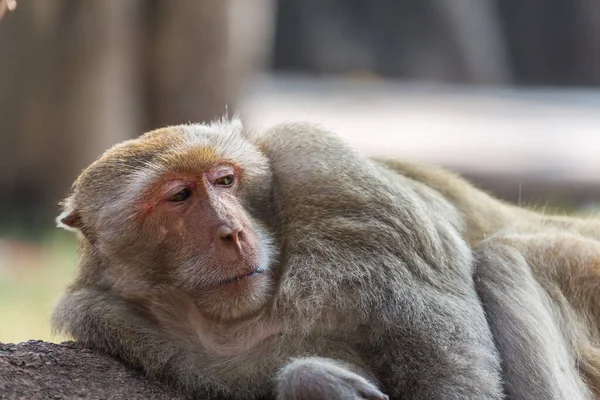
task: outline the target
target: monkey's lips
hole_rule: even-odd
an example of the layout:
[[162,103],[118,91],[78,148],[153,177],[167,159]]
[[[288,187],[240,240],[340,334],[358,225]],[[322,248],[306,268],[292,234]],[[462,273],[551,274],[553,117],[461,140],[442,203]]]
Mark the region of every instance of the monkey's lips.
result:
[[247,273],[230,278],[223,280],[218,283],[218,285],[225,285],[237,282],[246,278],[263,273],[265,269],[259,267],[254,270]]

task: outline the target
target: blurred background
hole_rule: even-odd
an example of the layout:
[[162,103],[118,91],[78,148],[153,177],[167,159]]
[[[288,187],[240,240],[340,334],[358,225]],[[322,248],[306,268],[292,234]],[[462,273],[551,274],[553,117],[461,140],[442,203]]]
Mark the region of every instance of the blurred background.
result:
[[[50,336],[48,317],[55,302],[73,276],[76,259],[73,236],[53,228],[59,204],[79,172],[109,146],[160,126],[208,120],[238,111],[250,129],[263,129],[286,120],[310,120],[334,130],[369,154],[388,155],[451,167],[507,201],[569,213],[590,212],[597,207],[600,191],[600,2],[589,0],[278,0],[58,0],[46,1],[18,0],[18,8],[0,20],[0,317],[0,341],[13,342],[31,339],[61,340]],[[0,0],[0,16],[7,1]]]

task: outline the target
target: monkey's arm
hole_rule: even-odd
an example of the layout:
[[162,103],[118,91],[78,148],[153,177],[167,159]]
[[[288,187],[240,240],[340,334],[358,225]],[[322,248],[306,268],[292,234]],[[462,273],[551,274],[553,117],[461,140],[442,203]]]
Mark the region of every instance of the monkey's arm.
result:
[[[281,352],[280,363],[267,349],[259,350],[259,355],[238,358],[236,362],[243,371],[235,372],[230,360],[235,358],[233,354],[221,355],[217,354],[211,355],[211,350],[202,348],[202,342],[191,335],[185,336],[185,329],[197,329],[197,323],[203,323],[192,316],[190,326],[186,321],[185,305],[179,304],[179,309],[173,309],[173,294],[161,304],[171,302],[168,316],[166,308],[152,310],[153,320],[148,320],[144,310],[136,310],[131,303],[109,292],[86,288],[66,294],[61,300],[53,317],[53,325],[57,331],[67,332],[84,345],[101,350],[126,362],[142,368],[149,376],[167,382],[200,398],[206,398],[210,395],[244,399],[268,395],[273,388],[266,382],[277,382],[277,398],[283,400],[318,398],[336,399],[357,398],[379,400],[388,398],[376,387],[373,379],[357,365],[324,358],[296,358],[286,364],[284,354],[310,351],[311,344],[305,343],[299,348],[289,344],[281,347],[276,343],[271,344],[274,353]],[[227,377],[233,375],[237,376],[236,381],[247,379],[245,384],[235,387]],[[337,344],[327,347],[331,353],[340,354],[335,348]],[[176,338],[163,334],[168,325],[170,333],[175,334]],[[240,353],[247,352],[247,348],[239,348]],[[219,359],[226,360],[222,365]],[[275,373],[279,368],[276,380]]]
[[212,374],[209,357],[198,349],[198,343],[189,343],[171,338],[156,326],[156,322],[148,319],[143,310],[135,308],[128,302],[110,292],[89,288],[84,288],[67,293],[60,301],[53,316],[54,331],[67,333],[83,345],[97,349],[142,369],[150,377],[161,380],[205,399],[209,394],[230,396],[238,398],[247,398],[248,392],[240,393],[230,392],[235,389],[218,380],[219,372]]
[[[577,304],[569,304],[564,295],[571,290],[581,290],[580,294],[570,298],[578,298],[590,304],[599,304],[588,299],[583,287],[584,281],[577,278],[583,272],[573,270],[572,266],[593,266],[593,259],[600,257],[600,245],[583,239],[573,239],[573,235],[508,235],[487,239],[477,251],[476,285],[501,358],[506,393],[512,399],[591,399],[592,395],[581,377],[577,367],[584,370],[590,365],[592,370],[597,372],[600,359],[594,354],[577,354],[581,350],[591,348],[585,339],[586,332],[579,327],[582,315],[584,320],[588,319],[584,310],[575,311]],[[598,384],[598,373],[594,376],[587,376],[593,386]],[[597,321],[594,329],[597,333]]]

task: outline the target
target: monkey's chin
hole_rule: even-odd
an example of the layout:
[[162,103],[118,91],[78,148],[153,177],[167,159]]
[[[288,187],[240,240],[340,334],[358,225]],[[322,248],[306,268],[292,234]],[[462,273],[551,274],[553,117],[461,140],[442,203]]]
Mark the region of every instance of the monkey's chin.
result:
[[227,321],[251,317],[265,307],[271,295],[271,280],[268,272],[264,269],[257,269],[248,273],[221,281],[219,284],[204,290],[198,301],[198,306],[207,317],[218,320]]

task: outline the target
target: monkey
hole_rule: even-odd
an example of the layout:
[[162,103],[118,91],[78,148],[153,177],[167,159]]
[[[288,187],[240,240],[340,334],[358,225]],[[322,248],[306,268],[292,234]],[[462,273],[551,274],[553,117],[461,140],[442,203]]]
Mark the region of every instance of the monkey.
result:
[[361,399],[500,399],[504,398],[577,399],[598,398],[597,311],[593,288],[600,238],[598,221],[546,216],[498,201],[452,173],[390,159],[368,159],[332,133],[306,123],[282,124],[259,136],[245,131],[239,119],[223,120],[207,125],[195,124],[167,127],[114,146],[80,174],[57,222],[78,235],[79,274],[57,306],[53,316],[54,329],[116,357],[196,398]]
[[240,122],[165,128],[117,146],[106,153],[80,175],[59,219],[61,225],[77,232],[80,252],[79,276],[58,306],[54,318],[55,326],[85,344],[116,356],[198,397],[219,395],[241,398],[275,395],[280,399],[331,398],[438,398],[443,397],[502,398],[498,359],[484,313],[472,283],[472,251],[459,234],[460,217],[440,195],[370,162],[334,136],[309,126],[284,126],[261,138],[244,138]]

